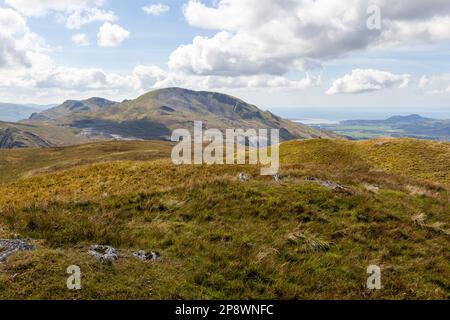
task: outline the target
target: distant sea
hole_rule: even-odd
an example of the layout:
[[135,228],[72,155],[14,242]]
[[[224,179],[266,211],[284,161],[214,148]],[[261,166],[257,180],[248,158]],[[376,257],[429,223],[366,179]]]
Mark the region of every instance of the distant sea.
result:
[[292,121],[307,125],[322,125],[335,124],[339,124],[340,121],[326,119],[310,118],[301,118],[297,119],[291,119]]
[[418,114],[424,117],[436,119],[450,119],[450,110],[429,111],[419,112],[418,111],[404,112],[343,112],[315,110],[291,108],[272,108],[271,112],[280,116],[291,120],[297,122],[309,125],[337,124],[342,121],[347,120],[384,120],[394,116],[405,116],[413,114]]

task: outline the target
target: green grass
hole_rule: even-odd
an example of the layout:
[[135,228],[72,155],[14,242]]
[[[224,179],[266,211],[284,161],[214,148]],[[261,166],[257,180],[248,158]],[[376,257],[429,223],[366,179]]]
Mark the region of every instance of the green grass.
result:
[[[312,140],[301,142],[295,141],[282,144],[281,153],[283,183],[279,186],[271,178],[259,176],[259,168],[251,166],[173,166],[168,158],[171,146],[161,142],[96,144],[55,150],[38,150],[43,155],[59,154],[34,162],[30,155],[37,150],[19,150],[10,164],[0,170],[0,177],[8,177],[0,186],[0,237],[30,237],[38,241],[37,251],[16,254],[0,267],[0,298],[7,299],[357,299],[448,299],[450,295],[449,237],[450,223],[449,171],[450,145],[411,140],[385,140],[362,142]],[[113,245],[124,255],[114,264],[100,264],[86,252],[93,243]],[[81,267],[83,290],[75,292],[66,289],[66,268],[73,263]],[[382,290],[374,292],[366,289],[366,269],[371,263],[382,267]],[[131,252],[139,249],[159,251],[161,260],[146,264],[131,257]],[[344,184],[351,192],[333,191],[305,179],[311,176]],[[240,183],[236,177],[239,172],[245,172],[253,177],[248,183]],[[0,161],[12,157],[10,152],[0,152]],[[58,166],[59,161],[68,161],[71,165]],[[15,168],[15,174],[9,174],[9,168]],[[378,186],[377,192],[367,186]]]
[[88,164],[103,162],[124,160],[145,161],[168,157],[173,144],[153,141],[116,141],[114,142],[102,142],[66,147],[47,149],[26,149],[0,150],[0,181],[5,182],[13,181],[19,178],[39,174],[50,173]]

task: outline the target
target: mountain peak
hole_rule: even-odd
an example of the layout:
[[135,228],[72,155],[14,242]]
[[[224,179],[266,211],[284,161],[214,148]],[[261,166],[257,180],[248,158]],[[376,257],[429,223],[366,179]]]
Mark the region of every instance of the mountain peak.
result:
[[94,105],[101,106],[109,106],[117,104],[118,102],[113,101],[98,97],[93,97],[83,101],[81,102],[96,104]]
[[95,111],[118,104],[118,102],[113,101],[98,97],[94,97],[84,100],[67,100],[60,105],[44,111],[39,113],[33,113],[29,119],[33,121],[44,121],[54,119],[58,119],[78,113],[86,113]]
[[78,105],[85,104],[93,104],[99,106],[107,106],[116,104],[119,102],[112,101],[104,98],[98,97],[90,97],[92,98],[81,100],[72,100],[72,99],[64,101],[61,105],[67,105],[80,104]]

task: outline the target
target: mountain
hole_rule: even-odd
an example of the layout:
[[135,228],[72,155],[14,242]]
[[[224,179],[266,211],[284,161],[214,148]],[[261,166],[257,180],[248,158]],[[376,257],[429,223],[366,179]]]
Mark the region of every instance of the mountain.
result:
[[408,137],[420,139],[450,141],[450,120],[426,118],[416,114],[405,116],[394,116],[384,120],[351,120],[343,121],[337,125],[321,125],[320,128],[330,130],[343,135],[358,139],[368,139],[376,137]]
[[348,120],[340,122],[343,125],[384,125],[388,124],[393,125],[399,125],[421,123],[431,121],[437,121],[434,119],[426,118],[416,114],[404,116],[393,116],[387,119],[383,120]]
[[432,119],[423,117],[419,115],[416,114],[405,116],[393,116],[383,121],[396,124],[401,123],[414,123],[427,121],[434,120]]
[[0,103],[0,121],[6,121],[13,122],[18,121],[29,118],[31,114],[41,111],[45,109],[50,106],[30,105],[26,105],[6,103]]
[[118,103],[106,99],[93,97],[89,99],[80,101],[74,100],[69,100],[58,106],[49,109],[42,112],[38,112],[34,113],[30,116],[29,120],[46,121],[61,120],[74,115],[82,113],[87,113],[97,111],[103,108],[110,107]]
[[118,139],[169,140],[173,130],[181,128],[192,128],[194,120],[203,121],[205,128],[216,128],[222,130],[236,128],[248,129],[253,128],[279,128],[281,140],[320,138],[338,138],[336,134],[324,132],[283,119],[269,112],[261,110],[237,98],[227,95],[213,92],[195,91],[179,88],[168,88],[152,91],[134,100],[127,100],[121,103],[117,103],[103,99],[97,98],[81,101],[68,101],[57,107],[34,115],[29,119],[28,123],[44,123],[73,128],[79,130],[80,134],[89,138]]

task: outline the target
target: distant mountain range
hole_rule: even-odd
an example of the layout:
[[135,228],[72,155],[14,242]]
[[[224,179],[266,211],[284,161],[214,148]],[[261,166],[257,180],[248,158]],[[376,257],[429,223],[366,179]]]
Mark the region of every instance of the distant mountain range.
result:
[[0,103],[0,121],[13,122],[23,120],[29,118],[31,114],[53,107],[55,105],[28,105],[18,104],[4,103]]
[[416,114],[405,116],[394,116],[384,120],[353,120],[343,121],[338,124],[314,126],[317,128],[330,130],[343,135],[356,139],[368,139],[378,137],[408,137],[420,139],[424,139],[450,141],[450,119],[444,120],[438,119],[426,118]]
[[[181,128],[191,129],[195,120],[203,122],[205,128],[214,128],[222,130],[233,128],[245,129],[256,128],[254,129],[271,128],[280,129],[280,140],[320,138],[339,138],[337,134],[323,131],[283,119],[267,111],[264,111],[237,98],[220,93],[195,91],[178,88],[168,88],[150,92],[134,100],[128,100],[121,103],[100,98],[93,98],[81,101],[69,100],[60,105],[41,112],[35,112],[30,117],[19,124],[7,123],[0,123],[0,140],[6,136],[5,128],[9,128],[7,141],[2,148],[24,146],[66,145],[95,140],[170,140],[172,131]],[[39,137],[42,141],[35,140],[30,143],[29,139],[21,143],[14,140],[11,136],[11,128],[17,129],[20,133],[12,136],[18,138],[31,135]]]

